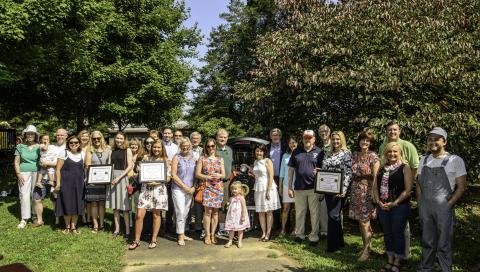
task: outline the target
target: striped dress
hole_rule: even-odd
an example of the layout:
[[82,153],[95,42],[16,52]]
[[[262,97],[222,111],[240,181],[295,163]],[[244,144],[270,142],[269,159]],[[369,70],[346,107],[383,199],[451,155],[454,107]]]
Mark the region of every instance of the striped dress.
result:
[[[130,201],[128,194],[127,188],[128,182],[128,178],[126,174],[117,184],[113,185],[107,185],[107,192],[106,207],[114,209],[123,211],[127,211],[131,210],[131,206]],[[114,165],[113,176],[114,179],[120,176],[125,170],[127,166],[127,149],[118,149],[111,152],[111,161]]]

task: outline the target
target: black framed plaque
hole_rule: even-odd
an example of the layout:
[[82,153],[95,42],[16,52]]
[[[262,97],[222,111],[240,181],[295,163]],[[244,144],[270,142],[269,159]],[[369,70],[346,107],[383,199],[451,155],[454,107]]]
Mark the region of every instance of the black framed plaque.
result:
[[316,193],[329,194],[343,194],[343,180],[344,176],[343,172],[339,171],[332,171],[322,170],[317,172],[316,176],[315,185],[315,189],[314,187]]
[[113,166],[112,164],[103,164],[101,165],[90,165],[88,168],[87,184],[107,184],[111,183],[112,180]]
[[140,183],[163,182],[167,182],[167,162],[165,161],[142,161],[139,165],[140,169],[139,174],[139,181]]

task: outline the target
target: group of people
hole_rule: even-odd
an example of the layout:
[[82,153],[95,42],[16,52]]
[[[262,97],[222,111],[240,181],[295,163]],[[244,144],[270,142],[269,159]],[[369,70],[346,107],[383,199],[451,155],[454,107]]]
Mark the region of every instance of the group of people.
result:
[[[286,227],[292,205],[295,205],[294,237],[296,242],[301,243],[305,240],[305,216],[310,211],[311,230],[308,236],[310,246],[317,246],[322,235],[327,237],[327,253],[332,253],[344,247],[343,230],[343,210],[346,198],[350,198],[348,217],[358,221],[364,246],[359,254],[359,261],[368,260],[372,235],[370,221],[378,217],[382,225],[387,262],[381,271],[399,271],[403,260],[409,256],[409,232],[410,196],[417,179],[416,191],[422,230],[422,260],[417,271],[433,271],[436,255],[443,271],[451,271],[454,218],[454,205],[461,197],[466,187],[466,171],[463,159],[446,151],[447,132],[438,126],[429,132],[427,139],[430,155],[419,157],[413,144],[400,138],[400,125],[393,121],[386,125],[386,139],[375,153],[375,136],[366,130],[358,134],[353,153],[348,149],[343,131],[331,131],[325,124],[319,127],[320,144],[316,146],[316,133],[312,130],[304,130],[300,141],[297,137],[289,137],[286,143],[282,143],[282,131],[277,128],[270,130],[270,144],[258,144],[253,151],[255,161],[253,166],[244,165],[255,178],[254,193],[255,206],[262,233],[259,240],[267,242],[272,238],[275,214],[279,212],[280,235],[287,235]],[[245,199],[248,189],[232,175],[233,151],[227,144],[229,134],[224,128],[218,131],[215,139],[207,138],[201,147],[201,134],[195,131],[187,138],[180,132],[167,128],[160,132],[151,130],[145,140],[133,139],[128,141],[124,133],[118,131],[110,148],[100,131],[83,131],[67,138],[66,129],[57,129],[56,144],[50,144],[48,135],[40,135],[31,124],[24,131],[24,143],[17,145],[14,164],[18,180],[21,216],[18,228],[24,228],[31,217],[32,201],[36,220],[30,227],[39,227],[44,224],[42,199],[51,191],[56,195],[55,216],[64,218],[65,226],[62,233],[80,233],[76,226],[79,217],[92,220],[92,232],[96,233],[104,228],[105,207],[114,210],[114,237],[120,235],[122,212],[126,237],[130,236],[130,211],[135,210],[134,239],[127,245],[131,251],[139,247],[146,213],[152,213],[151,239],[148,248],[156,248],[162,213],[166,213],[166,225],[175,226],[179,246],[193,239],[185,234],[191,215],[195,218],[195,227],[204,231],[203,240],[206,245],[217,244],[216,231],[220,220],[229,237],[226,247],[233,246],[234,232],[238,232],[237,247],[242,247],[243,232],[251,226]],[[165,162],[168,170],[166,180],[139,184],[137,180],[140,162]],[[342,172],[342,190],[335,194],[318,192],[315,187],[317,173],[323,171]],[[114,164],[111,185],[89,184],[84,177],[89,165]],[[220,209],[227,206],[226,215],[219,216]],[[132,192],[132,180],[135,185],[136,193]]]

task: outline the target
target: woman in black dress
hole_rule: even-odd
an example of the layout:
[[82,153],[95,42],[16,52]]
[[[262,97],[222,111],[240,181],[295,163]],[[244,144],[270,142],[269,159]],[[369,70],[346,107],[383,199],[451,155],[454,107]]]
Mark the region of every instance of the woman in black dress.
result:
[[72,232],[76,234],[80,234],[76,227],[78,216],[83,215],[84,207],[84,159],[81,153],[80,141],[78,137],[74,135],[67,139],[67,145],[64,156],[58,158],[56,169],[56,181],[57,179],[56,189],[58,196],[56,202],[55,212],[58,217],[63,216],[64,218],[66,227],[63,232],[65,234]]

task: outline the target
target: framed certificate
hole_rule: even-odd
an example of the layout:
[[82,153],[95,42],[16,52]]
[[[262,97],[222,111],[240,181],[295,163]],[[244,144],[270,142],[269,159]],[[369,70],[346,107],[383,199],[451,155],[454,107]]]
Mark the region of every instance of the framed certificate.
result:
[[107,184],[111,183],[112,179],[113,165],[111,164],[106,164],[102,165],[91,165],[88,167],[88,171],[87,184]]
[[315,192],[318,193],[337,194],[341,194],[343,189],[343,172],[337,171],[329,171],[323,170],[317,172],[316,176],[315,187]]
[[167,162],[163,161],[143,161],[138,165],[140,166],[139,177],[139,182],[141,183],[158,182],[167,182]]

